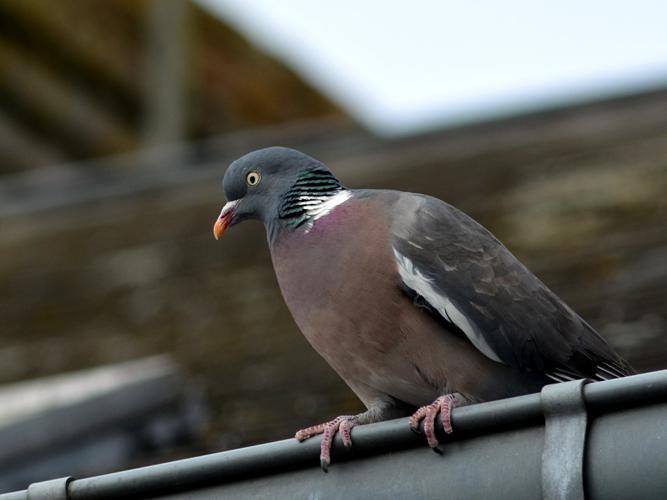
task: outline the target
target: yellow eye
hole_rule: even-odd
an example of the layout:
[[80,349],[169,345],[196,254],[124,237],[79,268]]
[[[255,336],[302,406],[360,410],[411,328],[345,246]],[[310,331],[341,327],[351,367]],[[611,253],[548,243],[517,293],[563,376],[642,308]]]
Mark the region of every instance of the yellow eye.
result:
[[246,181],[249,186],[256,186],[260,181],[261,177],[259,173],[260,172],[252,171],[246,175]]

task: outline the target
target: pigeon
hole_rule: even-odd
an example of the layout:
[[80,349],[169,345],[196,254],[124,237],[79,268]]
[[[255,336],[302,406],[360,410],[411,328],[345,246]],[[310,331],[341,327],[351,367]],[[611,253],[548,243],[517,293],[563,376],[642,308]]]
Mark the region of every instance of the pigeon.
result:
[[230,164],[223,179],[226,202],[214,225],[213,234],[218,240],[228,228],[250,218],[263,222],[274,269],[285,303],[306,339],[357,395],[367,410],[357,415],[344,415],[297,432],[295,436],[300,441],[322,433],[320,459],[322,468],[327,471],[333,439],[338,432],[345,446],[352,446],[351,431],[356,426],[410,415],[409,425],[416,432],[424,434],[429,447],[439,451],[434,422],[439,415],[445,433],[452,433],[451,415],[453,407],[536,392],[547,384],[579,379],[604,380],[634,374],[632,367],[586,322],[522,264],[496,237],[462,211],[434,197],[401,191],[345,188],[325,164],[299,151],[282,147],[272,147],[251,152]]

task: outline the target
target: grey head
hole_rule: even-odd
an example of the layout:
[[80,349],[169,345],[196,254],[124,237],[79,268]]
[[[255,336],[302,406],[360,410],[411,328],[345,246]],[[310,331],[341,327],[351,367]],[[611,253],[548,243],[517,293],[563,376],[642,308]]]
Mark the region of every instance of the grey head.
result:
[[224,176],[223,183],[227,203],[223,208],[214,226],[214,236],[218,239],[227,228],[248,219],[254,219],[262,221],[270,234],[283,227],[296,228],[307,222],[313,207],[322,203],[344,189],[336,178],[323,163],[305,154],[293,149],[282,147],[270,147],[251,152],[231,163]]

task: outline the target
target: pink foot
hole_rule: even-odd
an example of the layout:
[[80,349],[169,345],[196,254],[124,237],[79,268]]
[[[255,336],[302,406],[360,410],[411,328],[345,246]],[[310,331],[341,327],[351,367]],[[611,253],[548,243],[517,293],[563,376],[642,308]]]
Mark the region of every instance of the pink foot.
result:
[[419,408],[410,418],[410,426],[413,431],[420,433],[419,428],[419,424],[422,419],[424,420],[424,432],[429,446],[435,451],[440,452],[437,447],[439,443],[435,435],[435,425],[434,427],[435,418],[439,411],[443,429],[447,434],[451,434],[453,431],[451,423],[451,413],[456,403],[455,395],[449,394],[437,398],[432,404]]
[[317,425],[300,430],[294,435],[297,440],[302,441],[318,434],[322,434],[322,438],[320,452],[320,460],[321,466],[324,472],[328,472],[328,466],[331,464],[330,453],[334,437],[339,431],[344,445],[349,449],[352,445],[351,432],[352,428],[359,424],[357,416],[340,416],[328,422]]

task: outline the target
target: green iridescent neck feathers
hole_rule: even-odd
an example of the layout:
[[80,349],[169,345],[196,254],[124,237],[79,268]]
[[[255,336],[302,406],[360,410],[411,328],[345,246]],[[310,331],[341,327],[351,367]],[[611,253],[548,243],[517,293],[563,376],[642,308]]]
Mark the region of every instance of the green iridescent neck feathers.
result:
[[336,177],[326,169],[315,167],[299,173],[295,182],[289,190],[283,196],[279,208],[279,218],[285,220],[288,226],[295,228],[307,222],[324,214],[322,213],[328,202],[345,190]]

